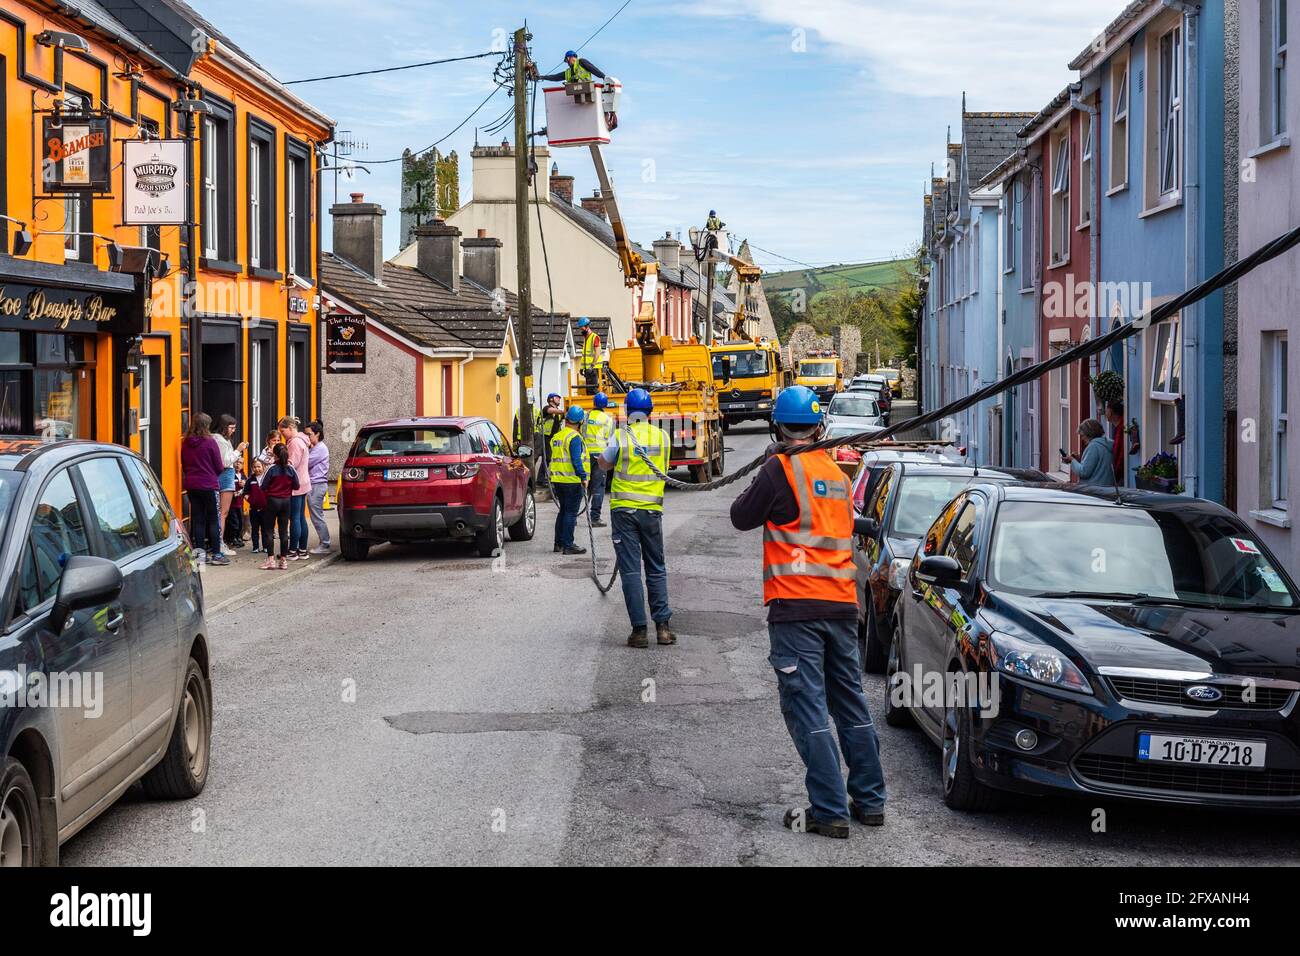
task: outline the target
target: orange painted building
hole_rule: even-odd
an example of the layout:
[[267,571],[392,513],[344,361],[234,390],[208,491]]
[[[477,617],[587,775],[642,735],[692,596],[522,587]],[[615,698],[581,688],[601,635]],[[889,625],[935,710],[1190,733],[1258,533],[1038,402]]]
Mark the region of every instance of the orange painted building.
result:
[[[174,503],[180,503],[179,442],[193,412],[229,413],[239,421],[238,437],[259,448],[268,428],[284,413],[308,420],[319,415],[318,295],[320,150],[332,135],[334,121],[304,103],[180,0],[89,0],[73,8],[32,0],[0,0],[0,150],[6,167],[0,209],[6,220],[0,258],[0,433],[92,438],[126,444],[150,460]],[[131,176],[182,211],[163,225],[127,225],[127,141],[158,140],[157,148],[132,145]],[[138,160],[170,147],[181,162]]]

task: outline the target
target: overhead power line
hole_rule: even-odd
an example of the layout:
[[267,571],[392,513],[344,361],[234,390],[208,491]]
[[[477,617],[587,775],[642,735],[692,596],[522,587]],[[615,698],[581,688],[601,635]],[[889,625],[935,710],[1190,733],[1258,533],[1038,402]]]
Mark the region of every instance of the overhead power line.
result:
[[283,81],[283,85],[292,85],[379,74],[406,70],[455,62],[477,59],[492,56],[505,56],[501,51],[490,51],[484,53],[455,57],[397,66],[323,76],[287,81]]
[[[471,113],[446,134],[427,146],[417,151],[413,151],[411,155],[420,155],[435,147],[463,128],[503,87],[497,84],[489,93],[475,108]],[[393,158],[379,160],[359,159],[350,160],[357,165],[364,166],[386,164],[400,162],[406,157],[400,156]]]

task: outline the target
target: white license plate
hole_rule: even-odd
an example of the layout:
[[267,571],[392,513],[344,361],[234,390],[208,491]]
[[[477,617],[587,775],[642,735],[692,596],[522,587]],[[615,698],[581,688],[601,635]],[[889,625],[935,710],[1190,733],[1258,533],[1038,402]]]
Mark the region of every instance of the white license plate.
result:
[[407,469],[384,469],[384,480],[426,480],[428,477],[428,468],[409,468]]
[[1137,758],[1141,760],[1201,765],[1229,768],[1262,769],[1265,765],[1266,743],[1258,740],[1234,740],[1212,737],[1162,734],[1143,732],[1139,734]]

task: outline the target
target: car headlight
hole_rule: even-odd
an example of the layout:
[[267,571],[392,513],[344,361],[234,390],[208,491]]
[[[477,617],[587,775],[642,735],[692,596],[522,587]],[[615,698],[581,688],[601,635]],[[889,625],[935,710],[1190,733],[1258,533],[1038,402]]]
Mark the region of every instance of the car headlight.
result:
[[908,570],[912,562],[907,559],[897,558],[891,561],[888,577],[888,583],[891,588],[900,592],[905,589]]
[[1066,657],[1047,645],[1034,641],[1014,637],[1001,633],[993,633],[990,641],[994,666],[999,670],[1013,676],[1082,693],[1093,694],[1092,688],[1082,672]]

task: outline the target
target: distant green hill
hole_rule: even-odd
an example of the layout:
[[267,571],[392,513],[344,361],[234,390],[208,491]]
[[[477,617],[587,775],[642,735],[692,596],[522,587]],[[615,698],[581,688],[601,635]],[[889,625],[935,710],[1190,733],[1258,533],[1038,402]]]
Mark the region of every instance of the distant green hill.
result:
[[767,294],[788,294],[803,288],[810,304],[830,292],[844,289],[863,292],[879,289],[884,292],[899,290],[907,285],[907,270],[914,267],[914,259],[899,259],[866,263],[834,265],[813,269],[801,269],[775,273],[764,273],[762,283]]

